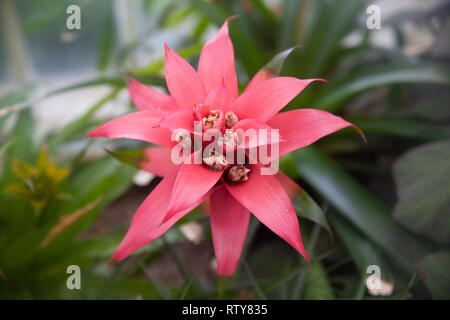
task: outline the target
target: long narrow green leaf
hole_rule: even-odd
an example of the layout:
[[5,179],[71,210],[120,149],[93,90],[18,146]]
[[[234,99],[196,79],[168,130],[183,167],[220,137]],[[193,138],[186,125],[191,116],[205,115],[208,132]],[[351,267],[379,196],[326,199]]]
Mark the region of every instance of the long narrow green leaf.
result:
[[[19,88],[21,89],[11,91],[0,97],[0,109],[4,108],[5,107],[11,107],[18,104],[22,103],[26,103],[28,101],[35,95],[37,87],[35,84],[29,84]],[[1,117],[1,112],[0,115]]]
[[263,0],[250,0],[254,6],[258,9],[265,18],[267,23],[273,28],[277,28],[278,22],[273,13],[266,5]]
[[87,127],[90,122],[92,117],[98,109],[102,107],[105,103],[114,98],[121,89],[122,88],[116,88],[114,90],[99,101],[93,106],[82,116],[73,122],[65,128],[54,137],[50,140],[49,144],[51,149],[55,148],[61,144],[78,135]]
[[444,127],[423,122],[418,120],[401,117],[377,116],[373,117],[369,116],[367,117],[348,117],[347,120],[359,127],[365,134],[375,134],[415,139],[421,141],[425,141],[445,139],[450,137],[450,131],[448,127]]
[[419,63],[417,64],[402,64],[384,65],[364,67],[323,90],[318,99],[312,102],[312,105],[324,110],[331,111],[338,111],[343,105],[345,101],[353,96],[366,90],[385,85],[389,85],[399,83],[419,83],[450,84],[450,68],[445,65]]
[[312,147],[308,147],[296,151],[291,154],[303,179],[305,180],[357,228],[366,236],[383,249],[398,266],[409,273],[413,273],[413,263],[429,252],[429,248],[392,220],[388,208],[376,198],[368,192],[351,177],[335,162]]
[[320,17],[314,27],[314,32],[307,43],[302,43],[305,47],[305,53],[302,59],[299,70],[303,77],[319,76],[325,64],[328,60],[333,58],[333,53],[339,43],[353,28],[357,21],[358,15],[365,6],[367,1],[342,0],[336,1],[331,1],[323,2],[321,8]]
[[115,43],[114,38],[114,24],[113,17],[109,9],[105,15],[103,24],[100,31],[100,35],[98,37],[97,67],[100,71],[104,71],[108,66],[111,60]]
[[287,48],[292,46],[294,38],[295,31],[297,26],[297,21],[300,14],[300,8],[304,1],[302,0],[285,0],[284,3],[283,16],[281,20],[280,34],[278,40],[278,50],[283,50]]

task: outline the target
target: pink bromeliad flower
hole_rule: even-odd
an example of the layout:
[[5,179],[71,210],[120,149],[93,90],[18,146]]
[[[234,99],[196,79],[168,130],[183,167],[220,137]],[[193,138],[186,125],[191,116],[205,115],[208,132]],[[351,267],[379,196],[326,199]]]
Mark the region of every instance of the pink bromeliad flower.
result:
[[[303,80],[291,77],[279,77],[262,70],[256,74],[242,94],[238,94],[233,45],[228,34],[228,21],[226,21],[216,36],[206,43],[202,50],[197,71],[166,45],[165,50],[165,69],[167,85],[170,95],[159,92],[134,80],[130,82],[128,89],[132,100],[139,111],[111,120],[90,133],[88,137],[123,138],[141,140],[161,146],[144,150],[146,160],[141,168],[164,178],[140,206],[132,220],[129,230],[112,257],[112,261],[120,261],[139,248],[149,243],[163,234],[180,219],[204,201],[209,199],[210,219],[218,272],[219,276],[230,276],[234,273],[241,254],[249,223],[250,213],[289,244],[309,261],[308,255],[302,244],[298,219],[289,197],[299,186],[280,171],[275,175],[260,175],[261,163],[228,164],[221,156],[212,154],[199,163],[188,163],[174,164],[171,158],[172,147],[183,140],[183,135],[172,141],[172,132],[181,128],[193,133],[194,121],[200,121],[203,130],[216,129],[224,133],[224,137],[234,139],[234,129],[278,129],[280,138],[278,144],[280,157],[296,149],[304,147],[331,133],[352,125],[341,118],[320,110],[302,109],[277,113],[315,79]],[[244,144],[244,148],[257,148],[262,145],[258,144]]]

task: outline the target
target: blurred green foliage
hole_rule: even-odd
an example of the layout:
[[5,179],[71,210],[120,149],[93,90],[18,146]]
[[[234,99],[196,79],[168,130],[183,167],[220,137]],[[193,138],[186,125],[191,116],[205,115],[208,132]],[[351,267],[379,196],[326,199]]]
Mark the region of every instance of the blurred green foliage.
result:
[[[448,253],[442,250],[449,242],[449,208],[448,204],[450,115],[448,104],[450,79],[449,53],[444,57],[434,53],[450,27],[447,3],[432,11],[404,12],[383,23],[394,30],[397,39],[391,48],[378,47],[371,41],[371,31],[365,27],[367,1],[341,0],[281,0],[270,6],[264,0],[214,0],[160,1],[144,0],[142,11],[152,22],[143,39],[123,47],[116,39],[112,5],[102,16],[96,42],[98,77],[37,96],[34,84],[28,84],[0,97],[0,130],[9,120],[14,126],[0,134],[0,297],[18,299],[49,298],[66,299],[145,298],[154,299],[199,298],[350,299],[375,298],[364,289],[368,265],[381,266],[383,281],[394,284],[394,292],[384,298],[450,298]],[[301,78],[325,78],[329,83],[311,85],[285,109],[304,107],[320,108],[343,116],[357,125],[368,137],[366,145],[348,129],[328,137],[313,146],[299,150],[281,160],[282,169],[305,188],[294,203],[302,222],[301,230],[312,259],[310,272],[304,262],[278,240],[274,240],[256,221],[252,221],[241,263],[235,275],[228,282],[217,285],[198,270],[187,269],[176,247],[186,241],[176,226],[162,239],[147,246],[119,265],[111,266],[106,263],[123,235],[126,227],[89,236],[85,234],[97,220],[101,212],[129,189],[135,171],[135,144],[118,141],[108,156],[87,160],[85,154],[92,146],[83,136],[98,124],[93,115],[125,88],[124,74],[152,85],[164,86],[162,57],[154,58],[144,66],[130,68],[127,62],[157,30],[169,30],[175,33],[187,23],[190,27],[176,51],[195,64],[208,31],[233,15],[239,16],[230,25],[230,33],[234,44],[241,90],[258,70],[267,64],[269,70]],[[111,87],[110,93],[96,103],[83,115],[61,130],[37,140],[30,107],[47,97],[101,85]],[[435,42],[413,57],[405,54],[404,23],[416,23],[429,32]],[[23,23],[25,32],[44,30],[56,20],[63,20],[64,14],[52,1],[41,1],[42,8]],[[169,252],[183,279],[183,285],[167,284],[147,269],[164,252]],[[77,292],[66,289],[66,267],[74,263],[83,269],[83,290]],[[58,157],[63,147],[81,141],[85,147],[55,164],[52,159]],[[200,209],[180,222],[195,220],[207,226]],[[345,44],[344,38],[356,34],[359,40],[353,45]],[[298,45],[302,46],[290,52],[272,60],[278,53]],[[79,2],[88,12],[92,1]]]

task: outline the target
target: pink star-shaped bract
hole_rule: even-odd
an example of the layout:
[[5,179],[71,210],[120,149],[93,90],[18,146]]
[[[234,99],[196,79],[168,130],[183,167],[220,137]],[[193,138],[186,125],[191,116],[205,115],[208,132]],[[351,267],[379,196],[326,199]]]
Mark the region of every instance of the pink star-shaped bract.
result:
[[[144,150],[145,160],[141,163],[141,168],[164,178],[144,201],[136,212],[126,235],[112,257],[112,261],[120,261],[139,248],[159,237],[184,216],[203,202],[209,200],[211,229],[219,276],[230,276],[234,273],[241,254],[249,223],[250,212],[260,221],[289,244],[309,261],[308,255],[302,243],[298,219],[289,197],[301,189],[297,184],[280,171],[275,175],[261,175],[260,170],[263,165],[258,163],[235,166],[213,161],[198,163],[183,163],[176,165],[171,160],[171,151],[178,141],[171,141],[172,133],[181,127],[192,133],[194,121],[202,121],[208,127],[223,131],[236,129],[261,128],[278,129],[280,138],[278,144],[280,157],[296,149],[307,146],[325,136],[353,124],[327,112],[314,109],[301,109],[278,113],[309,84],[317,79],[303,80],[291,77],[279,77],[263,69],[255,75],[243,93],[239,96],[235,66],[233,45],[228,35],[228,19],[216,35],[203,46],[197,71],[165,44],[165,69],[167,85],[170,95],[165,94],[132,79],[128,87],[131,98],[139,111],[111,120],[90,133],[88,137],[123,138],[141,140],[161,146]],[[261,147],[258,143],[254,145],[243,144],[245,149]]]

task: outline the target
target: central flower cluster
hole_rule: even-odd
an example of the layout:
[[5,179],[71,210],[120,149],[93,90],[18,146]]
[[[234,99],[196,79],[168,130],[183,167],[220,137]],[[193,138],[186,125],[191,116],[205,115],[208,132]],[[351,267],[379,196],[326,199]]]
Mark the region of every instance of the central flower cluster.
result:
[[231,129],[238,121],[237,116],[231,111],[226,112],[224,116],[223,110],[217,109],[217,110],[212,107],[202,104],[198,104],[193,108],[194,118],[197,120],[202,122],[202,127],[203,131],[213,128],[223,130],[227,129]]
[[[211,136],[215,139],[211,141],[206,141],[202,139],[204,144],[203,146],[208,153],[202,157],[202,163],[205,167],[214,171],[223,171],[222,177],[224,181],[233,184],[248,180],[248,173],[250,172],[246,158],[245,163],[234,165],[228,163],[227,158],[224,154],[228,152],[236,153],[236,148],[241,143],[238,133],[232,128],[239,120],[235,113],[231,111],[225,113],[221,110],[201,104],[194,107],[193,111],[195,121],[199,121],[202,126],[202,135]],[[181,139],[177,141],[183,143]]]

